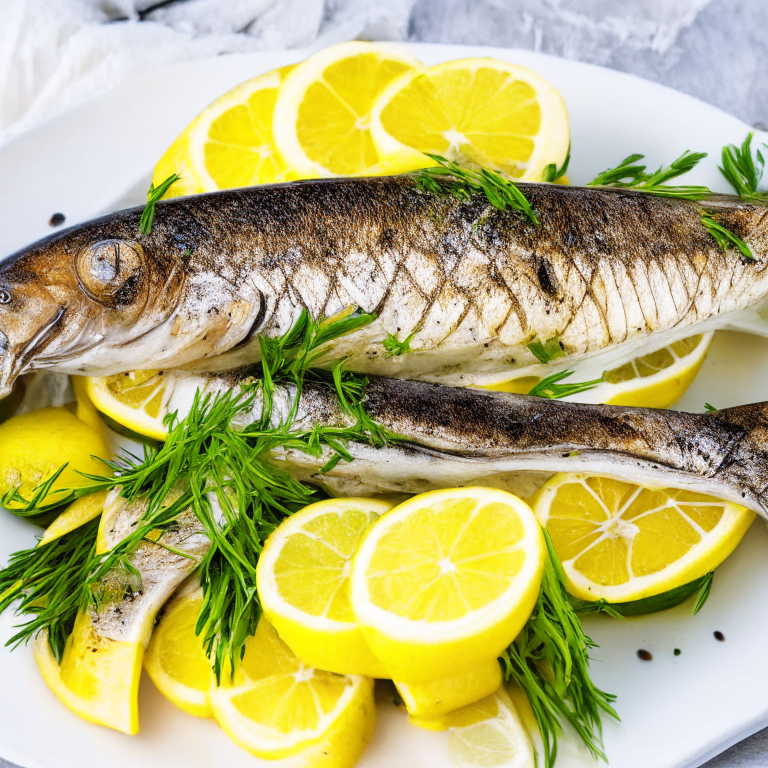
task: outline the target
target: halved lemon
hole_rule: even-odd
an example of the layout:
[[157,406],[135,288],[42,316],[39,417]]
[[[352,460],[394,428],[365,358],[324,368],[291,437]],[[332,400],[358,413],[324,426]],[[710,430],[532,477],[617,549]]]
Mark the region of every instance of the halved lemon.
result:
[[257,587],[264,612],[283,640],[304,663],[317,668],[342,674],[353,674],[384,678],[390,677],[383,666],[374,656],[363,637],[352,612],[349,597],[349,576],[352,558],[368,528],[393,506],[389,503],[368,498],[335,498],[313,504],[283,521],[268,539],[257,566]]
[[372,679],[360,676],[344,676],[317,670],[303,664],[281,640],[267,619],[262,616],[255,635],[247,641],[243,658],[233,676],[225,673],[218,688],[213,681],[210,691],[210,699],[214,714],[221,727],[241,746],[258,757],[270,759],[300,756],[302,765],[335,768],[353,768],[373,733],[375,714]]
[[174,141],[157,164],[153,173],[153,183],[157,186],[175,172],[182,177],[166,192],[166,198],[232,188],[285,181],[290,177],[289,169],[277,154],[273,139],[273,113],[278,91],[286,75],[293,68],[289,66],[278,69],[247,81],[226,93],[206,108]]
[[433,163],[422,153],[435,153],[457,161],[471,161],[485,167],[501,170],[516,178],[541,181],[546,166],[554,162],[559,169],[567,157],[570,141],[567,113],[560,94],[543,78],[525,67],[489,58],[473,58],[452,61],[429,68],[420,68],[403,74],[382,92],[371,112],[371,134],[377,150],[385,162],[392,161],[401,169],[417,169]]
[[532,768],[536,765],[532,744],[525,726],[508,692],[502,687],[495,693],[478,702],[439,718],[428,720],[411,720],[415,724],[431,730],[449,731],[448,744],[451,764],[463,768],[472,768],[484,766],[503,766],[507,768]]
[[[608,371],[604,374],[604,381],[593,388],[571,398],[577,401],[654,408],[669,408],[683,396],[698,374],[706,358],[714,335],[713,331],[683,339],[662,348],[638,357],[623,365]],[[482,388],[493,390],[527,394],[541,380],[536,377],[522,377]],[[567,384],[579,378],[575,374],[567,380]]]
[[543,536],[531,509],[516,496],[496,489],[477,487],[434,491],[414,497],[387,513],[370,528],[354,559],[351,580],[352,608],[368,644],[396,680],[411,683],[427,682],[467,672],[488,661],[496,659],[518,633],[529,616],[538,596],[544,559]]
[[484,662],[475,669],[446,678],[428,682],[411,684],[394,682],[411,719],[419,720],[437,718],[481,700],[497,691],[502,683],[502,674],[500,664],[495,658]]
[[210,662],[204,651],[201,636],[194,634],[202,603],[202,593],[198,591],[173,600],[166,608],[154,631],[144,659],[145,668],[158,689],[173,703],[185,712],[200,717],[212,717],[209,695],[213,675]]
[[610,478],[583,474],[558,474],[544,484],[532,501],[535,513],[550,535],[565,572],[569,593],[586,600],[604,599],[612,603],[636,600],[662,593],[697,579],[715,568],[734,550],[755,517],[755,513],[738,505],[690,491],[667,488],[649,488]]
[[[349,42],[324,49],[296,66],[287,76],[279,92],[274,111],[274,139],[283,161],[301,178],[360,175],[369,175],[381,172],[380,158],[372,140],[369,127],[371,110],[377,97],[391,81],[420,64],[403,46],[384,43]],[[396,162],[390,165],[396,170]]]
[[163,423],[164,418],[167,413],[167,401],[170,394],[163,371],[152,370],[131,372],[105,377],[88,377],[85,386],[88,395],[95,406],[102,412],[120,424],[142,435],[163,441],[167,435],[167,430]]
[[46,632],[34,641],[33,652],[45,682],[68,708],[84,719],[129,734],[138,734],[138,691],[144,647],[143,643],[115,641],[95,634],[87,611],[82,611],[78,616],[59,665],[49,645]]

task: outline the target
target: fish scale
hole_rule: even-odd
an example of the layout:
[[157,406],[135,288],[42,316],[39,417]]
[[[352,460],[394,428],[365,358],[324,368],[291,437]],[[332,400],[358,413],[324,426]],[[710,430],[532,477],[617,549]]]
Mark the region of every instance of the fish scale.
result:
[[[650,342],[658,347],[715,327],[742,327],[768,334],[761,310],[768,296],[768,226],[765,206],[716,195],[700,204],[630,190],[519,183],[537,215],[538,227],[517,210],[499,211],[479,193],[466,201],[421,191],[411,175],[375,178],[314,180],[207,194],[159,202],[150,234],[139,234],[140,208],[119,212],[61,232],[19,251],[0,265],[0,285],[11,299],[0,307],[3,391],[23,372],[48,368],[76,374],[103,375],[157,367],[223,371],[259,359],[259,337],[285,334],[305,307],[315,319],[355,306],[376,315],[375,322],[326,348],[325,363],[345,356],[349,370],[454,384],[488,384],[519,376],[542,375],[570,366],[601,373],[609,362],[621,364]],[[736,249],[723,250],[700,222],[702,209],[748,243],[756,259],[745,260]],[[527,345],[557,339],[564,355],[542,366]],[[383,347],[388,334],[412,338],[408,355],[392,356]]]

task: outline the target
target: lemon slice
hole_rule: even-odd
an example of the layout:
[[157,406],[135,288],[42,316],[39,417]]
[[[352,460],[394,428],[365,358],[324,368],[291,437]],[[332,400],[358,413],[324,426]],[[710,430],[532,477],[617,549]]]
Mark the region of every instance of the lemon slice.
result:
[[353,615],[349,600],[349,575],[352,559],[362,538],[372,523],[392,507],[388,502],[363,498],[336,498],[313,504],[288,518],[271,534],[259,559],[257,570],[257,587],[264,612],[283,640],[304,663],[317,668],[342,674],[355,674],[383,678],[390,677],[367,645]]
[[167,430],[163,423],[167,410],[167,401],[170,394],[163,371],[149,371],[137,371],[105,377],[90,377],[86,379],[86,391],[92,402],[100,411],[120,424],[142,435],[163,441],[167,435]]
[[[291,71],[280,89],[274,109],[274,139],[283,161],[302,178],[376,174],[382,170],[369,128],[370,112],[376,98],[392,80],[419,64],[401,45],[349,42],[327,48],[308,58]],[[390,165],[396,171],[396,163]]]
[[108,494],[107,490],[88,494],[76,500],[49,525],[40,541],[38,546],[44,545],[78,528],[102,514]]
[[[698,374],[706,358],[715,332],[708,332],[683,339],[662,348],[636,358],[623,365],[605,372],[604,381],[587,391],[572,398],[581,402],[598,403],[654,408],[669,408],[683,396]],[[522,377],[512,380],[481,387],[486,389],[526,394],[541,380],[536,377]],[[564,383],[580,380],[576,374]]]
[[303,664],[280,639],[268,620],[262,616],[254,636],[247,641],[243,658],[234,675],[223,674],[220,687],[212,683],[210,700],[217,721],[233,740],[257,757],[272,759],[301,756],[303,765],[333,768],[352,768],[372,736],[375,716],[372,679],[359,676],[343,676],[314,669]]
[[45,681],[62,702],[77,715],[93,723],[109,727],[127,734],[138,734],[138,691],[144,647],[142,643],[115,641],[94,634],[87,612],[81,612],[76,619],[72,633],[67,642],[60,666],[56,661],[48,642],[47,632],[34,641],[33,650],[35,659]]
[[498,766],[506,768],[534,768],[535,762],[533,747],[525,726],[510,696],[504,688],[500,688],[497,692],[478,702],[439,718],[428,720],[418,720],[411,718],[411,722],[424,728],[440,731],[449,731],[448,746],[452,765],[467,768]]
[[222,96],[206,108],[176,139],[161,158],[153,173],[153,183],[157,186],[174,173],[180,174],[181,179],[174,183],[166,194],[166,198],[232,188],[285,181],[290,177],[289,170],[279,157],[274,144],[272,131],[274,107],[278,91],[286,75],[293,68],[289,66],[272,71],[243,83]]
[[437,718],[483,699],[498,690],[502,683],[502,674],[500,665],[496,659],[486,661],[473,670],[450,677],[424,683],[407,684],[394,682],[411,719],[425,719]]
[[409,71],[390,84],[377,100],[371,114],[371,134],[377,150],[385,162],[396,161],[399,168],[416,169],[432,163],[422,153],[437,153],[451,160],[470,161],[503,171],[516,178],[541,181],[546,165],[553,163],[560,169],[568,153],[570,140],[567,113],[560,94],[543,78],[524,67],[489,58],[472,58],[448,62],[432,67]]
[[717,567],[735,548],[755,517],[755,513],[735,504],[690,491],[666,488],[653,489],[610,478],[580,474],[557,474],[541,487],[533,502],[535,513],[550,535],[565,572],[569,591],[577,597],[587,600],[604,599],[612,603],[633,601],[665,592],[697,579]]
[[153,632],[144,660],[145,668],[158,689],[173,703],[185,712],[200,717],[212,717],[212,712],[209,699],[209,691],[212,680],[211,664],[204,651],[201,636],[194,634],[202,602],[202,592],[198,591],[176,599],[167,606],[163,615]]
[[390,511],[371,527],[354,559],[351,580],[351,595],[354,614],[371,649],[396,680],[411,683],[426,682],[467,672],[498,656],[524,626],[538,596],[544,559],[543,537],[531,509],[515,495],[494,489],[477,487],[434,491],[416,496]]

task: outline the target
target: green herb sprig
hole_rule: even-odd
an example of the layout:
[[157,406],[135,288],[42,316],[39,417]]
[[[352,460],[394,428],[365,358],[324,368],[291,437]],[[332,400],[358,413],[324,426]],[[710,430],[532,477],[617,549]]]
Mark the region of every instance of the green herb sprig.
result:
[[540,363],[545,364],[564,355],[564,350],[560,343],[559,338],[555,336],[543,342],[537,338],[526,345],[529,350],[536,358]]
[[597,688],[589,677],[589,650],[597,646],[585,633],[565,591],[562,567],[548,533],[543,529],[548,554],[540,594],[532,615],[521,632],[501,659],[507,679],[513,679],[527,695],[542,736],[545,768],[553,768],[557,755],[557,741],[562,730],[561,719],[570,724],[594,757],[605,759],[602,743],[602,714],[619,719],[612,705],[615,697]]
[[754,256],[749,247],[745,242],[734,233],[719,223],[715,221],[711,213],[704,211],[701,216],[701,221],[703,225],[724,251],[731,247],[734,247],[739,250],[744,258],[754,262]]
[[154,216],[156,203],[163,197],[173,184],[181,178],[179,174],[174,173],[162,182],[156,188],[152,182],[147,194],[147,202],[141,216],[139,224],[139,228],[142,235],[147,235],[151,232]]
[[511,178],[498,172],[484,168],[477,170],[470,169],[436,154],[424,153],[439,165],[414,171],[413,178],[422,191],[441,196],[450,195],[464,202],[470,201],[475,194],[483,194],[491,205],[502,211],[515,210],[525,214],[535,226],[539,224],[538,220],[527,198]]
[[571,376],[573,372],[572,370],[563,370],[555,373],[543,379],[533,386],[527,395],[553,399],[558,399],[588,391],[604,381],[604,377],[585,382],[578,382],[561,384],[561,381]]
[[742,199],[751,202],[763,203],[768,202],[768,191],[758,191],[758,187],[761,183],[765,166],[765,159],[760,149],[755,150],[754,155],[751,145],[754,133],[750,132],[740,147],[732,144],[723,147],[721,155],[722,165],[718,167],[721,173]]
[[633,189],[654,195],[698,201],[705,198],[712,193],[706,186],[678,186],[665,183],[687,173],[695,167],[707,154],[687,151],[666,167],[661,167],[654,172],[648,172],[646,165],[639,164],[645,155],[633,154],[624,159],[618,166],[605,170],[586,185],[588,186],[606,186]]
[[388,332],[387,337],[382,343],[389,356],[400,356],[411,351],[410,344],[415,335],[416,331],[414,331],[403,340],[401,342],[396,334],[394,335]]
[[556,163],[551,163],[545,166],[542,176],[542,181],[548,183],[552,183],[566,174],[568,169],[571,155],[570,146],[569,147],[565,160],[560,168],[557,167]]

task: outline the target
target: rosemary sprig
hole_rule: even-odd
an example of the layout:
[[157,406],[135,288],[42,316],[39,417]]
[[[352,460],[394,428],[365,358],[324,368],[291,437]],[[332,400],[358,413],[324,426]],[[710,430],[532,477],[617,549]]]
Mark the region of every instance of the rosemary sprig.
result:
[[401,341],[399,340],[397,334],[394,335],[388,332],[387,337],[382,343],[389,356],[399,356],[411,351],[410,344],[415,335],[416,331],[414,331]]
[[718,409],[709,403],[707,401],[704,405],[705,408],[705,412],[716,412]]
[[556,336],[544,342],[538,339],[526,345],[527,347],[540,363],[545,364],[564,355],[564,351],[558,337]]
[[751,144],[754,134],[750,132],[740,147],[732,144],[723,147],[721,156],[722,164],[718,169],[741,198],[750,202],[768,202],[768,191],[758,191],[758,187],[762,179],[765,165],[765,159],[760,149],[755,150],[754,156]]
[[436,154],[426,153],[439,166],[424,168],[414,172],[413,177],[416,183],[423,192],[439,195],[451,195],[465,202],[471,200],[475,194],[483,193],[489,203],[501,211],[515,210],[525,214],[534,225],[538,225],[538,220],[530,204],[523,193],[511,178],[499,172],[483,168],[476,170],[467,168]]
[[581,393],[592,389],[605,380],[603,376],[592,381],[563,384],[559,383],[564,379],[570,377],[574,371],[571,370],[563,370],[555,373],[539,381],[528,393],[528,395],[553,399],[557,399]]
[[542,176],[542,182],[552,183],[566,174],[569,164],[571,155],[570,146],[569,147],[565,160],[560,168],[557,167],[556,163],[551,163],[545,166]]
[[705,605],[709,597],[711,590],[714,575],[714,571],[711,571],[704,576],[704,580],[699,590],[693,611],[695,616]]
[[753,261],[754,257],[748,245],[740,238],[728,229],[715,221],[710,212],[702,211],[701,218],[702,223],[709,233],[716,241],[721,248],[725,251],[730,247],[736,247],[745,259]]
[[667,182],[689,172],[708,154],[686,151],[667,167],[661,167],[654,172],[648,172],[646,165],[639,164],[645,155],[633,154],[624,159],[618,166],[604,171],[586,185],[589,186],[605,186],[634,189],[653,195],[694,200],[702,200],[712,193],[706,186],[686,186],[668,185]]
[[163,197],[171,186],[181,178],[178,174],[174,173],[162,182],[156,188],[152,182],[147,194],[147,202],[141,216],[139,226],[141,234],[148,235],[151,230],[154,217],[156,203]]
[[540,594],[532,615],[521,632],[502,658],[506,679],[512,678],[527,695],[542,735],[545,768],[553,768],[557,755],[557,740],[562,730],[561,718],[571,725],[594,757],[605,759],[602,743],[601,714],[620,719],[611,705],[615,697],[598,689],[589,678],[589,650],[596,645],[585,633],[565,591],[562,567],[547,532],[543,529],[548,553]]

